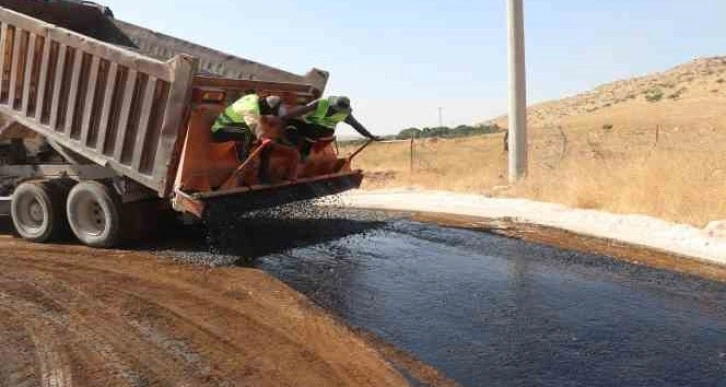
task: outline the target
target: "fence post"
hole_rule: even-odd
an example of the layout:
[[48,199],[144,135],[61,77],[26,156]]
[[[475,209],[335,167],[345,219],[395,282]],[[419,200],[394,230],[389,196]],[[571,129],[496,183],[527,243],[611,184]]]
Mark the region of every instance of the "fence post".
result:
[[410,145],[410,174],[412,177],[414,170],[414,136],[413,130],[411,134]]

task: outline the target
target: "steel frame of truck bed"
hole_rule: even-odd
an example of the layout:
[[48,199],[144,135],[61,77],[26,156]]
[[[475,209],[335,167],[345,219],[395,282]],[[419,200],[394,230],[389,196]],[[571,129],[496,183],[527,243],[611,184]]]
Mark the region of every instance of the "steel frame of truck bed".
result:
[[[322,91],[310,84],[219,78],[198,75],[199,59],[181,54],[166,62],[56,26],[0,6],[0,113],[11,117],[18,123],[35,131],[54,143],[71,150],[94,164],[107,168],[121,176],[125,176],[155,192],[159,198],[168,198],[173,192],[173,185],[194,90],[205,89],[237,90],[260,89],[293,94],[308,101],[318,97]],[[190,43],[174,40],[177,45],[188,46],[213,56],[221,54]],[[320,86],[325,84],[328,73],[317,71],[321,74],[317,79]],[[153,34],[156,44],[164,43],[163,35]],[[134,26],[137,39],[144,30]],[[115,21],[124,29],[131,26]]]
[[178,56],[166,63],[82,35],[4,8],[0,9],[0,113],[13,117],[16,121],[55,142],[72,150],[85,158],[130,178],[156,192],[161,198],[171,192],[170,170],[173,166],[175,146],[190,100],[191,85],[197,70],[197,59],[186,56]]
[[[58,3],[39,4],[29,0],[0,0],[0,113],[43,137],[65,164],[32,164],[51,159],[38,158],[29,163],[14,161],[0,168],[0,177],[5,178],[7,191],[14,190],[13,220],[18,227],[18,206],[29,203],[28,195],[52,194],[50,208],[67,204],[68,216],[43,215],[53,227],[67,220],[81,241],[92,246],[108,247],[118,242],[117,234],[106,237],[107,225],[119,228],[119,218],[142,218],[154,213],[142,210],[148,204],[161,208],[168,207],[203,218],[215,208],[230,208],[242,212],[335,194],[360,186],[364,174],[350,169],[350,161],[360,150],[347,159],[340,159],[330,144],[318,153],[325,157],[317,164],[309,159],[303,165],[296,157],[300,179],[277,184],[257,185],[258,181],[239,177],[236,173],[246,168],[249,160],[226,171],[228,164],[199,162],[210,154],[202,145],[187,153],[190,144],[209,143],[211,138],[209,113],[218,113],[229,101],[251,90],[263,96],[278,94],[288,108],[305,104],[321,96],[329,74],[315,69],[301,76],[231,56],[93,13],[93,9],[80,7],[76,16],[71,5]],[[111,219],[103,222],[103,240],[78,228],[79,204],[79,192],[105,200],[104,214]],[[6,214],[13,197],[0,197],[0,215]],[[45,231],[35,236],[21,235],[31,240],[46,241]],[[102,31],[90,24],[100,22],[109,31]],[[227,176],[224,184],[218,184],[218,176]],[[46,23],[46,18],[67,27]],[[199,74],[200,65],[208,71],[203,75]],[[206,186],[192,183],[205,179]],[[238,76],[248,79],[230,79],[225,76]],[[83,205],[95,204],[84,198]],[[59,186],[50,180],[63,180]],[[231,162],[239,162],[234,154]],[[195,155],[188,160],[185,154]]]

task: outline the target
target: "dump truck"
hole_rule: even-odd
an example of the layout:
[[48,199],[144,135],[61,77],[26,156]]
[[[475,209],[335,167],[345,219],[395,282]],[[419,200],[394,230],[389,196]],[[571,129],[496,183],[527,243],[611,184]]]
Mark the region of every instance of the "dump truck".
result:
[[[45,242],[73,234],[82,244],[108,248],[153,230],[159,211],[173,211],[199,220],[224,212],[244,212],[338,193],[361,186],[362,172],[351,168],[351,160],[358,152],[346,157],[339,156],[332,143],[322,145],[300,169],[297,179],[260,182],[255,171],[270,140],[256,143],[245,160],[239,160],[235,143],[213,143],[210,127],[225,106],[248,92],[280,96],[284,107],[290,108],[311,102],[323,94],[329,73],[314,68],[305,75],[298,75],[198,45],[119,20],[109,8],[85,1],[0,0],[0,206],[0,214],[11,217],[18,235],[33,242]],[[285,159],[272,153],[268,164],[272,172],[285,166]],[[224,211],[210,211],[215,206],[223,206]],[[311,164],[326,168],[309,168]]]

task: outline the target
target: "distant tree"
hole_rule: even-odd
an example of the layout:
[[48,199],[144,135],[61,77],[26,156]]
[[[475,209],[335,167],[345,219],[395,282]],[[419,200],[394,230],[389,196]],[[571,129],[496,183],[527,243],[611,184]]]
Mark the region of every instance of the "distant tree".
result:
[[450,130],[448,127],[436,127],[432,128],[425,128],[424,131],[424,136],[428,138],[439,137],[443,137],[443,138],[447,137],[448,134]]
[[467,125],[460,125],[454,128],[444,127],[426,127],[422,129],[416,128],[410,128],[402,130],[395,138],[401,140],[409,139],[413,136],[416,138],[456,138],[474,136],[501,132],[502,130],[497,124],[480,124],[475,126]]
[[423,134],[422,130],[418,128],[413,127],[411,128],[405,129],[399,132],[399,133],[396,137],[396,139],[401,140],[409,139],[413,137],[416,138],[422,138]]

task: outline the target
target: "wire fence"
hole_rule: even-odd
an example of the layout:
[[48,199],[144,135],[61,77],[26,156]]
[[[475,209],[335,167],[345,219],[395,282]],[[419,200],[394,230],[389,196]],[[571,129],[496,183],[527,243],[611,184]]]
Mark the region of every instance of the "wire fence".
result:
[[[556,169],[567,161],[591,160],[602,161],[603,164],[636,158],[645,160],[656,155],[669,155],[687,160],[716,160],[726,165],[726,133],[713,128],[691,129],[659,125],[654,127],[622,129],[604,128],[597,130],[572,129],[561,126],[552,126],[536,129],[529,142],[530,168]],[[388,160],[401,170],[403,158],[410,174],[426,172],[442,173],[448,168],[501,168],[506,165],[508,154],[508,144],[505,132],[481,136],[451,139],[437,138],[412,138],[404,140],[390,140],[372,144],[371,149],[380,148],[375,157],[382,160],[365,159],[368,163]]]

